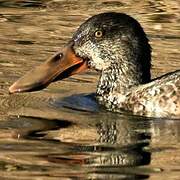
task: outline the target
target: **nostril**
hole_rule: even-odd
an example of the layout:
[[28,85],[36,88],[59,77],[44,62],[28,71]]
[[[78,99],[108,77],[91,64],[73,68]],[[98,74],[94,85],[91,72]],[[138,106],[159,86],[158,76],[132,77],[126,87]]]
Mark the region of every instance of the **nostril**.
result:
[[63,57],[63,53],[59,53],[55,56],[55,60],[58,60],[62,58]]
[[59,54],[59,52],[56,54],[55,55],[51,60],[51,62],[54,61],[52,62],[60,61],[58,60],[62,59],[63,55],[64,54],[60,52]]

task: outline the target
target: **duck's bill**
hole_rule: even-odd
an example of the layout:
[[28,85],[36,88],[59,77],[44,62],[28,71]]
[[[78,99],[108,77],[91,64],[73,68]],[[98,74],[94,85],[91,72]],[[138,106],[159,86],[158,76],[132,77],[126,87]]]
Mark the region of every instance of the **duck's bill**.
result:
[[46,87],[52,82],[63,79],[74,74],[80,73],[86,69],[87,69],[87,63],[81,58],[76,56],[70,45],[69,45],[61,52],[56,53],[54,56],[41,65],[33,69],[17,81],[9,88],[9,92],[12,93],[26,92],[40,90]]

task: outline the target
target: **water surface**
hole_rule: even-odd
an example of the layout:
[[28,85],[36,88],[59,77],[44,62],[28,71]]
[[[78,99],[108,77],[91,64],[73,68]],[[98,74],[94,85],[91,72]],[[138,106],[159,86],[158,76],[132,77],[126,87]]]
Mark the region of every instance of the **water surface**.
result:
[[41,0],[16,0],[12,1],[0,0],[0,110],[0,177],[12,179],[127,179],[179,179],[180,175],[180,120],[143,118],[129,115],[108,112],[97,105],[94,95],[98,78],[98,73],[91,71],[52,84],[47,88],[39,92],[8,95],[8,88],[15,80],[33,67],[41,63],[56,51],[62,48],[71,37],[76,28],[87,18],[100,12],[113,11],[128,13],[137,19],[142,25],[147,33],[153,48],[152,71],[152,76],[155,77],[180,68],[180,5],[178,1],[153,1],[131,1],[89,0],[85,1]]

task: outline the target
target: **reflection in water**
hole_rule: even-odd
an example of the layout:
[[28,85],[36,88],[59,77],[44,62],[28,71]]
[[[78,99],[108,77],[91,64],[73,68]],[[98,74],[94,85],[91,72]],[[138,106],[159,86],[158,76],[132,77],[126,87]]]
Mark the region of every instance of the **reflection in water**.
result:
[[[131,172],[131,174],[127,169],[130,167],[134,167],[144,165],[149,165],[151,158],[151,153],[146,150],[149,144],[150,140],[149,127],[150,129],[149,123],[144,124],[138,123],[138,119],[129,119],[125,116],[123,119],[118,116],[114,116],[114,119],[109,119],[112,118],[112,113],[111,116],[104,116],[102,121],[97,119],[92,123],[88,124],[80,122],[80,125],[78,122],[69,126],[62,131],[60,130],[61,135],[58,137],[60,141],[65,143],[67,139],[67,133],[71,136],[71,141],[67,142],[71,147],[71,152],[62,154],[57,154],[49,153],[43,156],[47,161],[52,162],[57,164],[76,165],[76,166],[80,165],[87,170],[82,173],[88,172],[88,178],[93,178],[108,179],[109,177],[113,178],[117,178],[117,175],[127,178],[139,177],[146,178],[149,176],[140,171]],[[95,141],[93,146],[90,140],[88,144],[87,132],[90,131],[90,136],[97,140]],[[81,134],[81,143],[78,143],[77,137]],[[87,175],[83,174],[84,179]],[[66,138],[62,138],[65,134]],[[72,137],[72,131],[74,132]],[[111,172],[111,175],[108,174]],[[75,140],[73,140],[74,136]]]
[[[102,109],[92,111],[95,104],[95,100],[92,95],[88,95],[80,94],[81,95],[76,95],[61,99],[57,99],[49,101],[42,99],[41,100],[46,103],[40,108],[32,109],[31,104],[24,104],[23,110],[17,112],[20,116],[11,116],[5,121],[0,123],[0,128],[9,127],[11,130],[10,140],[4,147],[1,143],[1,150],[4,149],[6,156],[11,156],[11,161],[7,162],[7,158],[2,158],[3,162],[8,164],[1,169],[7,169],[9,166],[17,171],[25,172],[25,170],[42,173],[45,171],[50,173],[51,177],[55,173],[57,177],[80,177],[84,179],[88,178],[107,179],[115,179],[119,177],[126,178],[140,178],[144,179],[149,177],[149,172],[144,173],[139,169],[134,167],[149,165],[151,160],[151,153],[148,149],[151,140],[150,127],[150,121],[138,117],[126,116],[101,110]],[[19,95],[19,104],[24,100],[24,95]],[[48,113],[51,113],[48,119],[42,118],[41,115],[48,117]],[[44,113],[39,112],[41,108],[46,109]],[[40,101],[36,104],[37,108],[39,104],[43,105]],[[74,113],[76,113],[78,118],[74,117]],[[19,158],[19,156],[23,154],[23,158]],[[36,170],[35,168],[32,164],[36,164]],[[2,136],[3,140],[6,136],[6,135]],[[8,147],[12,147],[9,150],[7,152]],[[13,113],[16,113],[16,107]],[[76,107],[75,111],[72,107]],[[60,168],[62,172],[58,172]],[[85,105],[83,101],[87,102]]]
[[[5,117],[4,121],[0,121],[0,127],[2,131],[0,135],[0,147],[1,151],[0,158],[3,163],[1,167],[0,172],[5,171],[11,177],[21,173],[23,177],[32,174],[36,177],[43,176],[47,173],[52,177],[63,177],[89,179],[116,179],[120,178],[125,179],[132,178],[145,179],[151,177],[152,173],[159,172],[166,169],[166,166],[158,165],[159,160],[167,164],[168,160],[168,153],[176,151],[176,147],[179,142],[179,136],[180,122],[171,120],[159,120],[149,119],[104,111],[102,108],[92,110],[96,103],[92,95],[79,94],[63,98],[40,98],[33,108],[31,102],[24,103],[25,94],[21,94],[18,98],[19,107],[14,107],[13,101],[8,106],[12,105],[11,110],[8,112],[14,116]],[[27,98],[34,99],[40,93],[35,93]],[[5,101],[10,100],[9,95]],[[23,108],[20,107],[23,102]],[[40,104],[42,106],[37,108]],[[10,128],[9,131],[6,127]],[[25,174],[26,171],[30,172]]]
[[169,119],[149,119],[108,112],[97,105],[93,95],[87,94],[96,91],[97,73],[91,72],[73,77],[52,85],[43,91],[24,94],[8,95],[7,90],[9,85],[28,70],[40,63],[64,45],[80,23],[90,16],[100,12],[109,11],[125,12],[136,18],[142,25],[147,33],[153,48],[152,72],[154,77],[175,70],[179,67],[179,1],[153,1],[121,1],[89,0],[85,1],[27,0],[16,0],[12,1],[0,0],[0,7],[0,77],[0,177],[12,179],[31,179],[35,178],[48,179],[159,179],[179,179],[180,173],[180,121]]

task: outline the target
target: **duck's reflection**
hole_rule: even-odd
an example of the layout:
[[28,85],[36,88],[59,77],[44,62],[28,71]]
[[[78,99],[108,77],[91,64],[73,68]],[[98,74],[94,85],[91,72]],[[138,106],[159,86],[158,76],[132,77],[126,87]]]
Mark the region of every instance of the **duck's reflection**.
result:
[[129,178],[132,177],[146,178],[149,175],[143,175],[142,171],[135,170],[134,172],[130,172],[133,167],[144,165],[148,165],[151,160],[151,153],[146,150],[149,144],[151,137],[149,133],[150,131],[150,127],[149,122],[143,123],[137,118],[128,117],[110,113],[106,113],[100,117],[102,119],[97,119],[92,117],[92,122],[85,122],[77,123],[73,125],[63,129],[59,130],[59,140],[64,143],[68,143],[71,147],[70,146],[71,151],[64,154],[48,154],[47,159],[51,162],[72,165],[74,164],[79,165],[86,171],[85,175],[89,178],[98,178],[103,179],[116,178],[121,175]]
[[[94,164],[102,166],[129,166],[146,165],[150,163],[150,153],[144,150],[144,146],[145,147],[149,145],[150,136],[147,132],[149,127],[144,127],[146,126],[141,127],[134,122],[130,120],[126,119],[117,119],[111,120],[113,119],[109,120],[102,120],[98,123],[97,124],[97,131],[99,136],[98,143],[99,141],[99,146],[103,146],[104,150],[99,152],[99,153],[93,160],[93,162],[91,158],[91,164]],[[144,132],[142,132],[142,128]],[[112,149],[109,147],[113,147]]]
[[[177,145],[179,142],[179,133],[180,121],[175,120],[147,119],[140,117],[118,114],[105,111],[94,106],[94,101],[87,100],[88,96],[83,96],[83,102],[81,97],[66,99],[57,103],[52,102],[51,106],[46,105],[46,100],[40,107],[38,102],[33,109],[30,105],[19,110],[16,114],[25,115],[27,118],[21,116],[17,119],[11,119],[0,124],[2,127],[11,127],[14,121],[13,128],[18,129],[18,133],[23,140],[23,138],[29,143],[33,141],[35,146],[28,150],[28,154],[22,158],[28,158],[31,151],[31,158],[34,164],[38,164],[42,169],[45,165],[40,165],[42,161],[48,165],[47,170],[51,176],[56,173],[58,177],[73,177],[85,179],[123,179],[133,178],[144,179],[150,177],[150,172],[154,171],[154,166],[159,168],[159,164],[167,164],[169,160],[168,152],[171,152],[171,158],[174,153],[174,159],[177,159]],[[46,148],[39,150],[43,144]],[[22,142],[19,140],[18,145]],[[18,158],[13,156],[15,160]],[[144,166],[151,164],[151,166]]]

